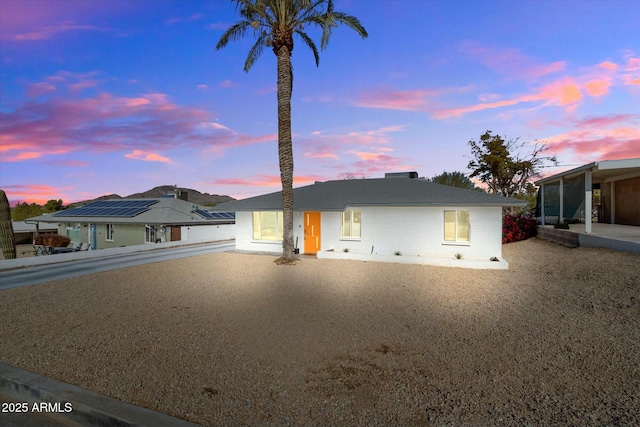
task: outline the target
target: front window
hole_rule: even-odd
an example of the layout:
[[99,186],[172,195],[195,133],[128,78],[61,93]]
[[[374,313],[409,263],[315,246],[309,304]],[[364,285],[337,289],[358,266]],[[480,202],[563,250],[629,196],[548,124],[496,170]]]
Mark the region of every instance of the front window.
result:
[[469,210],[444,210],[444,242],[470,242],[470,235]]
[[106,224],[105,227],[105,240],[108,241],[113,242],[114,240],[114,224]]
[[156,241],[156,230],[155,226],[151,225],[146,225],[145,228],[145,243],[155,243]]
[[80,223],[76,223],[74,224],[67,224],[66,231],[67,237],[72,241],[76,242],[80,242],[81,225]]
[[280,211],[262,211],[260,212],[253,212],[253,240],[276,241],[283,241],[283,213]]
[[343,212],[342,217],[342,221],[341,236],[344,238],[361,238],[361,211],[352,210],[348,210]]

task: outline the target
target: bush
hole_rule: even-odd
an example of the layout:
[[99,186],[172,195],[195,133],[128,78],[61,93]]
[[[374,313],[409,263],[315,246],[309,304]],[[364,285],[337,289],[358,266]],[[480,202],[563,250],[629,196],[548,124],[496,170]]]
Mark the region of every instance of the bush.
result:
[[70,240],[67,236],[55,235],[39,235],[35,238],[34,245],[40,245],[56,247],[66,247],[70,244]]
[[529,216],[509,215],[503,215],[502,240],[502,244],[509,243],[527,239],[536,236],[538,223],[535,219]]

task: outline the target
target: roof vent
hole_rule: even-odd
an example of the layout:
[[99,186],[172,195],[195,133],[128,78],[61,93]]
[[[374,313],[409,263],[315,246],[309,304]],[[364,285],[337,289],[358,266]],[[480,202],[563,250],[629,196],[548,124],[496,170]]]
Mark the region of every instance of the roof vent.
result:
[[385,173],[385,178],[407,178],[414,179],[418,178],[418,173],[415,171],[412,171],[408,172],[401,172],[389,173]]

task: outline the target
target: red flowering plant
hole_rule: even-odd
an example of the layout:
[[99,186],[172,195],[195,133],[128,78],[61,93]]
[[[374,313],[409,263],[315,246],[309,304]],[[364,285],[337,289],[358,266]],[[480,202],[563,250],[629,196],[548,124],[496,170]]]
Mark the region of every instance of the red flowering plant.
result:
[[514,215],[508,214],[503,216],[502,235],[502,244],[509,243],[527,239],[536,236],[538,222],[533,217],[521,215]]

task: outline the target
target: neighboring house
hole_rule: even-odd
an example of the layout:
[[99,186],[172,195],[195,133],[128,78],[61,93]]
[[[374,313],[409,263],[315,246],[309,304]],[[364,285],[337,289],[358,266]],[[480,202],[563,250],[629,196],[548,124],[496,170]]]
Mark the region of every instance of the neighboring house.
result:
[[153,199],[116,199],[96,201],[86,205],[28,219],[29,223],[56,223],[58,234],[69,237],[73,242],[90,243],[92,249],[98,249],[174,241],[193,242],[232,239],[235,234],[235,221],[234,214],[221,212],[211,213],[204,207],[173,197],[165,197]]
[[[490,258],[501,257],[502,239],[502,208],[509,206],[525,206],[526,202],[485,193],[427,182],[415,172],[386,174],[382,179],[359,179],[322,182],[294,189],[294,241],[302,254],[317,254],[318,258],[342,258],[414,263],[437,264],[439,259],[456,262],[455,257],[458,253],[467,261],[480,260],[489,262]],[[236,249],[240,250],[278,253],[282,251],[282,229],[283,225],[281,191],[269,194],[220,204],[214,210],[236,211]],[[496,263],[481,266],[488,268],[506,268],[504,261],[501,267]]]
[[599,223],[640,226],[640,158],[593,162],[561,173],[546,177],[535,182],[539,188],[536,215],[541,218],[542,226],[548,221],[558,221],[562,222],[566,219],[579,219],[585,222],[585,233],[591,233],[593,217],[597,217]]
[[58,228],[56,224],[40,224],[22,221],[13,221],[13,228],[16,244],[32,244],[37,234],[57,234]]

